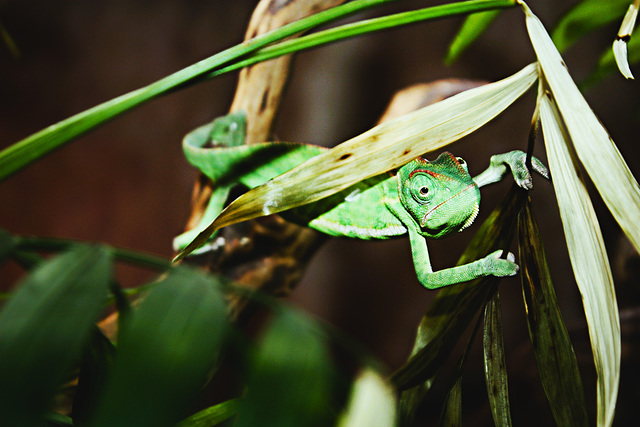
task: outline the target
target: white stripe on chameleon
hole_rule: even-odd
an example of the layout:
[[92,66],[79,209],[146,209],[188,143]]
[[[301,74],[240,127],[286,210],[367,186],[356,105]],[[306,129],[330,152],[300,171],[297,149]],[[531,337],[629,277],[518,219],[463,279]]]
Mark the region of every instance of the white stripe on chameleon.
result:
[[402,235],[408,230],[403,226],[391,226],[380,229],[376,229],[361,227],[350,225],[345,225],[322,218],[318,218],[311,221],[309,225],[313,227],[317,227],[334,231],[344,236],[352,235],[365,236],[377,238],[384,237]]

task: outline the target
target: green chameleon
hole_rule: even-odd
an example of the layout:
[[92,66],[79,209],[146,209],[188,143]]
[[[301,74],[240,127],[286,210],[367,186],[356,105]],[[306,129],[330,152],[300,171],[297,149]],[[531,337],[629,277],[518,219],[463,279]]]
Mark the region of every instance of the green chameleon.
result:
[[[498,250],[474,262],[437,271],[432,269],[425,238],[439,239],[468,227],[478,215],[480,198],[479,187],[499,181],[510,169],[517,184],[526,189],[532,188],[532,177],[525,164],[526,154],[521,151],[512,151],[507,153],[493,156],[488,169],[474,178],[470,176],[465,161],[447,152],[443,153],[434,161],[418,158],[401,167],[395,175],[382,174],[356,184],[330,197],[283,213],[284,218],[330,235],[364,239],[385,239],[408,234],[415,268],[419,282],[427,288],[433,289],[490,275],[501,277],[514,275],[519,270],[512,253],[501,259],[502,251]],[[188,161],[209,177],[216,185],[210,202],[198,226],[174,239],[174,249],[182,250],[222,211],[231,188],[239,183],[249,188],[258,186],[312,157],[322,153],[326,148],[311,145],[277,142],[243,145],[245,133],[245,116],[240,112],[216,119],[210,124],[196,129],[185,137],[183,148]],[[197,252],[211,250],[225,242],[214,235]],[[548,179],[548,171],[538,159],[532,158],[532,169]]]

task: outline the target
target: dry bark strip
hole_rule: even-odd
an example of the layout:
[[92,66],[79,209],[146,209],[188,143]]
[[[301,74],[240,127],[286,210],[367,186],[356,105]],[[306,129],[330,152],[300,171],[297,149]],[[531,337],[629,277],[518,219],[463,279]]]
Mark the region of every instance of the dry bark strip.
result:
[[[239,284],[276,295],[288,295],[299,280],[308,261],[323,239],[312,230],[288,223],[276,215],[227,228],[221,231],[226,243],[220,251],[201,257],[194,258],[193,262],[206,267],[210,271],[223,274]],[[292,57],[286,56],[244,68],[241,72],[230,112],[244,111],[247,116],[246,144],[251,144],[270,140],[272,128],[289,74]],[[323,10],[342,4],[347,0],[263,0],[256,6],[244,38],[249,39]],[[187,225],[187,230],[197,224],[205,209],[212,191],[208,178],[201,176],[194,186],[192,212]],[[230,313],[237,318],[246,308],[246,299],[230,296]]]

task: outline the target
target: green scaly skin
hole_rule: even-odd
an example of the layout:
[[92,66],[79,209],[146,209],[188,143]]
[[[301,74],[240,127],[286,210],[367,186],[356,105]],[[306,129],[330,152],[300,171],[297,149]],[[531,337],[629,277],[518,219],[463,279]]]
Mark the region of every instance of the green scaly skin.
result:
[[[465,161],[447,152],[443,153],[434,161],[418,158],[401,167],[395,175],[383,174],[366,180],[323,200],[287,212],[282,215],[287,219],[330,235],[364,239],[386,239],[408,234],[416,273],[421,285],[433,289],[490,275],[501,277],[515,275],[519,269],[510,252],[504,260],[500,249],[479,260],[463,265],[433,272],[425,238],[442,238],[454,232],[462,231],[472,223],[478,213],[480,200],[479,187],[499,181],[510,169],[517,184],[526,189],[532,188],[532,176],[525,164],[526,154],[519,150],[492,156],[489,168],[473,179],[470,175]],[[181,250],[221,212],[231,187],[237,183],[253,189],[327,149],[317,146],[293,143],[266,143],[243,145],[245,121],[243,113],[236,113],[217,119],[212,123],[197,129],[185,137],[183,147],[188,161],[212,179],[215,187],[211,202],[198,226],[174,239],[174,249]],[[548,178],[548,171],[538,159],[532,157],[532,169]],[[207,244],[198,251],[211,250],[211,245]]]

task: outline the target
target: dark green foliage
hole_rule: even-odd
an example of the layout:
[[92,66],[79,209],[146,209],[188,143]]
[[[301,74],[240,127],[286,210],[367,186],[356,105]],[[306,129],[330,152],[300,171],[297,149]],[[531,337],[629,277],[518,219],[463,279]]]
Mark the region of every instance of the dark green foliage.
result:
[[485,375],[486,381],[487,391],[494,421],[496,426],[511,426],[511,421],[506,364],[502,328],[502,316],[500,306],[499,292],[497,290],[486,304],[484,314],[484,328],[483,339]]
[[569,336],[559,309],[538,227],[529,202],[519,214],[519,240],[522,286],[530,336],[541,380],[557,425],[587,426],[588,422],[584,392],[577,362]]
[[263,337],[249,372],[247,382],[248,390],[247,394],[240,404],[236,426],[272,426],[276,427],[295,426],[319,426],[328,424],[329,393],[331,373],[329,359],[323,338],[310,319],[294,310],[286,310],[276,314]]
[[101,310],[107,294],[107,285],[110,279],[111,267],[109,251],[102,247],[94,246],[79,246],[41,265],[19,285],[0,313],[0,409],[5,425],[31,425],[39,419],[51,402],[53,395],[64,381],[71,378],[71,370],[80,357],[90,331]]
[[173,425],[184,415],[187,406],[199,388],[205,384],[207,374],[214,366],[226,328],[225,311],[219,282],[197,271],[186,268],[177,268],[169,273],[142,301],[120,331],[117,356],[103,395],[93,419],[93,426],[108,426],[121,425],[152,426]]

